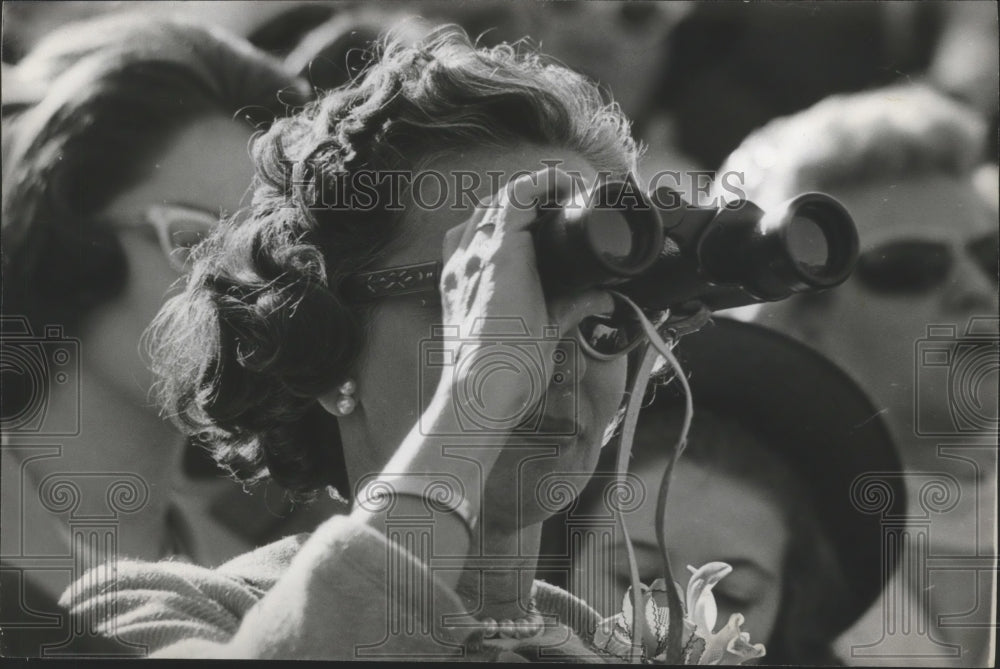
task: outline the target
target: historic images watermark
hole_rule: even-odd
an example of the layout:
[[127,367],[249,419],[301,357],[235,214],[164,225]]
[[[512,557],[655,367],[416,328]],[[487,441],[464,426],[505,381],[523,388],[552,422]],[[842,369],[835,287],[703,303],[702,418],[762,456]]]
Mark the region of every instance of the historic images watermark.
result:
[[[445,372],[456,381],[452,407],[455,420],[448,423],[455,426],[444,433],[450,435],[496,433],[559,435],[576,435],[579,426],[575,420],[544,423],[547,399],[552,392],[562,397],[563,415],[576,417],[578,410],[580,353],[575,339],[560,336],[558,325],[546,327],[541,337],[532,336],[523,318],[505,318],[479,319],[466,339],[457,326],[435,326],[429,337],[420,342],[420,406],[426,406],[431,398],[424,395],[436,387],[438,378]],[[503,384],[528,389],[527,399],[516,407],[501,406],[490,402],[492,391]],[[442,435],[442,427],[428,424],[423,414],[420,420],[420,431],[426,435]]]
[[[880,515],[883,532],[883,565],[900,564],[895,572],[886,576],[882,598],[867,618],[873,624],[865,642],[851,644],[849,654],[863,663],[923,659],[952,666],[977,666],[991,656],[990,646],[997,626],[995,616],[997,549],[995,532],[997,493],[997,388],[1000,375],[1000,320],[994,315],[972,317],[965,323],[929,324],[925,336],[914,342],[913,436],[923,447],[936,449],[941,471],[882,472],[857,479],[851,497],[859,510]],[[893,477],[904,483],[909,498],[906,513],[890,512],[889,488],[881,482]]]
[[[27,635],[30,639],[38,633],[51,640],[36,648],[40,657],[80,657],[84,648],[104,648],[100,653],[112,656],[146,656],[147,647],[120,639],[115,624],[116,596],[115,581],[120,549],[122,515],[141,513],[150,499],[150,487],[142,477],[132,472],[57,471],[38,478],[38,474],[60,461],[64,446],[40,444],[6,444],[1,457],[11,460],[5,467],[3,504],[5,521],[3,547],[0,553],[4,581],[11,589],[3,593],[5,600],[0,625],[8,636]],[[42,583],[57,589],[72,588],[72,596],[96,588],[97,582],[106,585],[98,604],[70,615],[67,610],[37,601],[35,593]],[[53,550],[39,535],[38,518],[48,516],[65,523],[65,549]],[[117,642],[112,648],[109,638]]]
[[[26,318],[18,316],[3,316],[0,325],[0,373],[2,374],[3,404],[0,424],[5,435],[29,435],[40,437],[78,435],[80,430],[80,375],[79,340],[65,335],[62,326],[49,325],[40,333],[34,333]],[[50,412],[50,399],[55,391],[71,395],[66,405],[76,408],[72,411]]]
[[[490,170],[482,173],[469,170],[442,171],[433,169],[407,170],[360,169],[352,171],[327,171],[318,163],[283,161],[284,193],[299,192],[301,204],[310,209],[359,212],[379,211],[400,212],[415,207],[422,210],[437,211],[445,208],[458,211],[489,205],[504,186],[519,179],[529,179],[537,187],[542,171],[561,169],[562,160],[541,160],[539,170],[521,170],[513,172]],[[681,194],[686,193],[702,206],[737,206],[746,200],[743,174],[739,172],[687,171],[661,170],[640,181],[633,176],[625,179],[606,170],[587,176],[576,170],[566,170],[569,180],[569,192],[561,194],[561,207],[654,207],[668,212],[694,206]],[[512,191],[509,203],[515,209],[528,210],[553,204],[535,200],[521,201]],[[615,181],[626,181],[626,188],[609,191],[598,186]],[[608,193],[614,193],[614,201],[608,199]]]
[[914,425],[915,435],[937,437],[962,436],[994,436],[998,434],[998,410],[995,390],[1000,376],[1000,330],[997,317],[972,317],[961,330],[957,324],[937,324],[928,326],[926,337],[916,342],[914,359],[915,363]]
[[[35,333],[26,317],[3,316],[0,337],[0,369],[3,398],[2,422],[3,494],[3,536],[0,558],[6,588],[0,626],[8,636],[39,634],[50,640],[36,649],[41,657],[79,657],[88,639],[112,637],[119,641],[111,656],[145,656],[147,648],[120,640],[115,629],[99,629],[100,621],[108,619],[107,611],[115,607],[115,591],[108,590],[101,606],[68,618],[69,612],[36,599],[41,585],[57,590],[71,586],[76,591],[92,588],[94,581],[113,582],[118,563],[122,515],[139,513],[146,507],[151,495],[149,484],[138,474],[124,471],[83,471],[62,466],[66,445],[81,434],[81,342],[66,335],[62,326],[49,324]],[[65,532],[56,549],[44,534],[61,525]],[[41,529],[37,523],[49,517],[53,525]]]
[[[538,554],[530,547],[518,545],[507,551],[495,552],[475,534],[485,509],[472,519],[471,544],[468,555],[452,555],[435,548],[443,513],[455,513],[469,494],[484,494],[485,477],[472,455],[474,449],[510,447],[499,440],[493,444],[441,446],[443,455],[469,467],[461,477],[449,472],[398,475],[387,471],[361,479],[354,488],[360,509],[384,516],[386,543],[384,590],[372,594],[385,599],[385,620],[367,630],[372,642],[355,645],[354,654],[357,659],[460,659],[468,657],[469,650],[460,640],[482,628],[482,601],[465,600],[460,611],[441,592],[440,581],[448,574],[462,573],[465,579],[479,580],[505,573],[512,578],[533,580],[538,573],[553,576],[598,610],[616,608],[622,599],[614,576],[627,570],[620,554],[608,548],[620,544],[624,537],[617,516],[631,514],[652,502],[640,476],[556,469],[529,484],[517,469],[509,494],[522,505],[534,506],[565,521],[549,527],[545,550]],[[590,623],[590,607],[570,608],[561,619],[551,613],[541,613],[541,619],[555,631],[538,650],[539,658],[566,661],[576,657],[569,629],[585,629]],[[523,460],[558,457],[558,447],[540,444],[524,449]],[[520,620],[497,620],[512,638],[522,633]],[[580,506],[575,501],[586,494],[602,503]],[[418,504],[399,504],[399,496],[420,500]],[[414,656],[416,645],[423,649]]]

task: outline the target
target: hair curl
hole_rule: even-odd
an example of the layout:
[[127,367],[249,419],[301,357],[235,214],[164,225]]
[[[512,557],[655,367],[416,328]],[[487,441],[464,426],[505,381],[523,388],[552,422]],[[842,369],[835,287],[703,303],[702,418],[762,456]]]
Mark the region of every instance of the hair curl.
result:
[[271,477],[297,497],[307,497],[329,484],[347,491],[343,452],[335,422],[318,404],[317,397],[343,379],[361,352],[365,313],[347,304],[340,293],[341,279],[370,263],[394,236],[400,214],[379,210],[333,210],[319,206],[332,186],[358,170],[412,170],[451,153],[484,146],[501,149],[527,143],[575,149],[598,169],[621,175],[634,171],[637,153],[627,122],[615,105],[607,105],[594,84],[532,52],[506,45],[478,50],[460,28],[445,25],[414,44],[389,34],[363,74],[307,106],[300,114],[278,121],[252,148],[258,170],[251,212],[224,225],[200,247],[185,291],[167,302],[153,328],[153,358],[163,404],[188,432],[202,435],[214,448],[217,459],[245,481]]

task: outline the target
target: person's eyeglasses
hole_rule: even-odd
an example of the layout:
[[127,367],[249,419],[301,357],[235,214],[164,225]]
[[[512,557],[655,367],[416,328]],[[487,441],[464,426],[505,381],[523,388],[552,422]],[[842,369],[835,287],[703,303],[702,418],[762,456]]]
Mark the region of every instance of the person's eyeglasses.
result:
[[142,228],[155,234],[156,239],[172,268],[182,274],[187,270],[191,250],[208,236],[219,222],[219,216],[198,208],[179,204],[162,205],[156,204],[148,207],[143,213]]
[[[441,262],[430,262],[357,273],[346,278],[342,285],[342,292],[349,302],[359,305],[370,303],[389,298],[407,296],[418,296],[440,300],[439,287]],[[643,341],[645,335],[639,320],[630,309],[615,298],[616,308],[614,314],[588,316],[579,323],[576,334],[576,339],[585,353],[594,359],[611,360],[628,353]]]
[[[862,284],[872,291],[885,294],[912,295],[924,293],[943,284],[949,275],[956,261],[954,247],[943,241],[921,240],[898,240],[883,244],[860,254],[854,274]],[[966,243],[965,248],[976,264],[996,283],[1000,274],[1000,262],[998,258],[998,233],[990,233]]]

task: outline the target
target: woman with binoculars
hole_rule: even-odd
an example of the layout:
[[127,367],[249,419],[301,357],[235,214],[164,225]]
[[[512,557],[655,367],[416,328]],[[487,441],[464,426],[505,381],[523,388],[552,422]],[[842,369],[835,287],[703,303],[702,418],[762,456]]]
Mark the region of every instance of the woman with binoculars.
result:
[[[303,498],[333,488],[352,500],[349,511],[328,520],[312,534],[289,537],[212,570],[178,563],[119,562],[116,577],[90,572],[63,596],[74,615],[98,617],[98,628],[126,645],[142,644],[157,656],[310,658],[315,659],[601,659],[592,642],[595,612],[579,600],[534,578],[542,522],[553,513],[545,488],[552,475],[588,475],[614,430],[630,379],[641,391],[647,371],[631,355],[667,304],[633,305],[624,278],[551,288],[537,232],[545,218],[513,202],[555,203],[570,212],[573,173],[592,183],[602,171],[625,183],[635,171],[637,152],[626,119],[584,77],[508,46],[477,50],[460,30],[443,27],[412,47],[390,41],[366,74],[277,124],[254,144],[257,173],[252,211],[224,225],[198,249],[186,290],[167,304],[154,327],[155,358],[164,404],[188,430],[209,440],[219,461],[247,480],[269,477]],[[480,192],[481,206],[429,210],[410,205],[395,213],[382,206],[341,211],[312,206],[336,175],[363,169],[457,172],[512,175],[496,192]],[[633,275],[652,267],[658,254],[647,254]]]

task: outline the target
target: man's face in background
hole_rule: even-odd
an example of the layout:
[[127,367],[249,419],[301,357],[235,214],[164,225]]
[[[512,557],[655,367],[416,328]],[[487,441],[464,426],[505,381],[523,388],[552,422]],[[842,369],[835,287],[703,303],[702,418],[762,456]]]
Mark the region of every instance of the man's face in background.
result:
[[[968,179],[945,174],[928,174],[833,190],[855,219],[861,240],[861,257],[854,273],[843,285],[817,298],[799,298],[762,307],[755,320],[799,336],[845,368],[886,411],[909,467],[940,468],[933,442],[911,445],[921,425],[946,425],[953,421],[956,401],[995,429],[997,410],[997,222]],[[992,317],[985,348],[961,340],[971,317]],[[938,358],[922,359],[929,326],[955,326],[957,337],[933,343]],[[956,378],[955,353],[972,354],[976,369],[966,371],[967,378]]]

